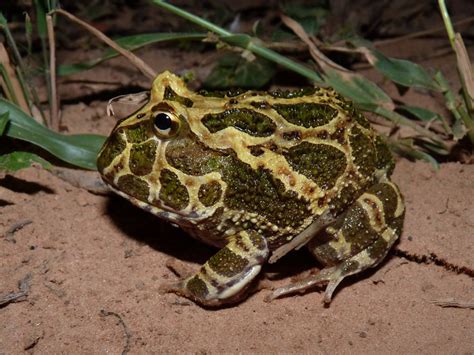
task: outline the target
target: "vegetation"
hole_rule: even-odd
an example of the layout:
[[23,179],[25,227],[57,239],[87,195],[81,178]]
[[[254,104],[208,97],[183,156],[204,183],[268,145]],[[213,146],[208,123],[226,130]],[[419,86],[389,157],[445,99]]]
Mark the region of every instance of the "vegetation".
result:
[[[1,77],[0,118],[0,170],[17,170],[36,162],[47,168],[51,165],[32,151],[19,150],[13,140],[26,141],[45,150],[57,158],[76,167],[95,170],[97,153],[105,138],[97,135],[65,135],[59,133],[59,110],[56,89],[56,77],[70,75],[88,69],[121,54],[132,62],[151,80],[155,74],[143,61],[130,52],[149,44],[166,41],[201,41],[224,52],[203,84],[207,89],[244,88],[260,88],[268,84],[276,75],[280,67],[307,78],[307,84],[329,85],[354,101],[359,108],[382,117],[392,128],[405,127],[411,132],[410,136],[402,138],[392,134],[386,138],[394,151],[412,158],[426,160],[437,166],[439,159],[450,154],[453,147],[462,140],[472,147],[474,143],[474,75],[461,35],[454,32],[444,1],[439,0],[439,7],[451,45],[456,55],[458,72],[462,88],[460,94],[455,93],[439,70],[429,70],[413,62],[387,57],[370,42],[351,33],[346,33],[320,41],[317,37],[329,9],[322,5],[304,7],[300,5],[286,5],[282,7],[281,23],[270,42],[264,42],[261,25],[256,22],[252,34],[231,32],[206,19],[192,14],[161,0],[152,0],[154,4],[202,28],[207,32],[165,33],[149,33],[123,37],[112,40],[96,29],[58,7],[55,0],[35,0],[36,31],[27,15],[24,23],[27,46],[20,51],[11,33],[5,16],[0,12],[0,26],[6,40],[7,51],[0,42],[0,73]],[[55,57],[55,21],[57,16],[62,16],[82,26],[109,46],[97,59],[68,65],[57,65]],[[422,107],[406,105],[394,99],[374,83],[358,73],[333,61],[326,53],[336,53],[348,63],[362,57],[402,92],[410,88],[416,88],[442,96],[451,115],[446,117]],[[272,49],[276,44],[303,48],[312,56],[309,62],[301,63],[292,56],[285,56]],[[42,58],[39,69],[35,73],[24,63],[32,54],[32,44],[35,32],[41,46]],[[46,109],[41,103],[32,78],[38,74],[42,75],[48,89],[48,104]]]

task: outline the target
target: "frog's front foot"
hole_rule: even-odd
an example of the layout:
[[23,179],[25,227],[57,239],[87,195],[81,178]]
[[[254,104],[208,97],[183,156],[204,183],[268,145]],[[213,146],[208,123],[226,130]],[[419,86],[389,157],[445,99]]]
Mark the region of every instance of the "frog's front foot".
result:
[[256,233],[243,231],[238,234],[230,238],[229,243],[225,247],[220,250],[205,263],[196,274],[181,280],[175,283],[164,284],[160,287],[160,291],[165,293],[172,292],[188,298],[202,305],[209,306],[216,306],[227,303],[237,302],[245,293],[252,281],[259,273],[261,269],[261,265],[268,259],[269,251],[265,239]]

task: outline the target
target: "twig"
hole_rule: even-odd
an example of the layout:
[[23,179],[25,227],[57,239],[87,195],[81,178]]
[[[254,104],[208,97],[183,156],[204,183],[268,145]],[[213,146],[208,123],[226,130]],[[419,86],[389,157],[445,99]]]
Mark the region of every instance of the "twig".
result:
[[289,28],[308,46],[310,53],[313,58],[323,70],[329,66],[337,70],[346,73],[351,72],[347,69],[334,62],[324,55],[316,46],[300,24],[291,18],[285,15],[281,14],[280,17],[283,23]]
[[[406,40],[424,36],[438,32],[446,30],[444,26],[437,27],[425,30],[394,38],[386,39],[387,40],[374,41],[374,46],[382,46],[395,43]],[[474,15],[465,19],[455,22],[454,25],[457,26],[470,23],[470,22],[474,22]]]
[[457,301],[453,299],[448,299],[444,300],[435,300],[429,301],[432,303],[441,307],[450,307],[457,308],[470,309],[474,309],[474,303],[472,302],[465,302]]
[[22,89],[12,64],[9,59],[8,54],[3,44],[4,43],[0,43],[0,65],[3,65],[4,70],[7,77],[3,80],[6,86],[10,86],[5,92],[7,96],[11,95],[10,99],[14,102],[26,113],[30,114],[30,111],[27,100]]
[[131,345],[130,346],[131,335],[129,330],[127,326],[120,315],[114,312],[104,310],[100,310],[100,315],[104,317],[109,316],[113,316],[117,318],[119,323],[122,327],[125,335],[125,339],[126,341],[123,349],[121,355],[125,355],[130,351]]
[[27,219],[25,220],[21,220],[13,224],[5,233],[5,240],[9,242],[16,243],[16,241],[14,238],[14,234],[18,231],[20,230],[27,225],[32,223],[32,220]]
[[62,15],[66,17],[70,20],[80,25],[95,36],[126,58],[142,72],[146,76],[152,79],[156,77],[156,72],[150,67],[141,59],[130,51],[123,48],[103,33],[84,21],[81,20],[67,11],[60,9],[55,10],[50,13],[57,13]]
[[49,62],[50,68],[50,94],[51,98],[50,117],[50,126],[54,131],[59,131],[59,114],[58,110],[59,106],[57,93],[56,72],[56,66],[55,43],[55,37],[54,26],[52,17],[49,13],[46,17],[47,24],[48,40],[50,58]]
[[19,281],[19,291],[17,292],[12,292],[4,296],[0,296],[0,308],[7,306],[8,304],[17,302],[24,301],[28,295],[30,289],[30,285],[32,277],[32,273],[28,273],[23,279]]

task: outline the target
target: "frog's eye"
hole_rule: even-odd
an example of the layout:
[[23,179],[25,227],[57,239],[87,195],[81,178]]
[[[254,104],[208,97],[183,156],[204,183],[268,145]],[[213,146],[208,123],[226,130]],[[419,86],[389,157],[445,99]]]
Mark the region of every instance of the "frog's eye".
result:
[[178,118],[172,114],[163,112],[156,112],[153,117],[153,125],[155,133],[158,137],[163,138],[168,138],[174,136],[178,131],[180,124],[180,122]]

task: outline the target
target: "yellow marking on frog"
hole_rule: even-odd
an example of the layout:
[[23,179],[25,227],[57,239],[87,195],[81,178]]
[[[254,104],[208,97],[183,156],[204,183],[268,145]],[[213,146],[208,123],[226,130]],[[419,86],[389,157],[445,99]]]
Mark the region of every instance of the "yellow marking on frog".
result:
[[329,242],[329,245],[337,252],[338,258],[342,260],[344,255],[345,256],[349,256],[351,255],[351,251],[352,243],[347,241],[343,232],[342,231],[338,231],[335,236],[336,239]]
[[384,182],[389,185],[390,185],[395,192],[397,196],[397,205],[396,209],[394,213],[394,217],[400,217],[403,213],[405,209],[405,204],[404,206],[403,198],[401,195],[399,188],[393,183],[387,179]]
[[382,231],[386,226],[384,211],[383,202],[375,195],[371,193],[363,193],[357,200],[360,205],[366,212],[371,226],[376,232]]

